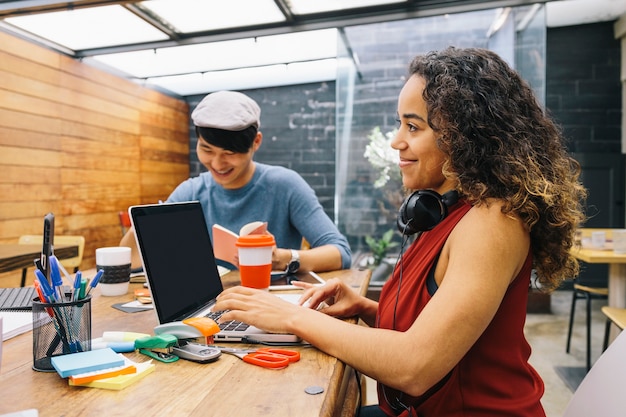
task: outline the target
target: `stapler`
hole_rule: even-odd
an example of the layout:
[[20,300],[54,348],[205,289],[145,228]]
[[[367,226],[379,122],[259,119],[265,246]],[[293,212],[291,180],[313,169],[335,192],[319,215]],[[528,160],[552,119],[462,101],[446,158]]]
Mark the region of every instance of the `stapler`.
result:
[[162,362],[169,363],[177,361],[180,358],[173,353],[173,348],[176,344],[178,340],[174,335],[168,334],[156,334],[158,335],[140,338],[135,340],[135,349],[141,353]]
[[177,339],[177,343],[172,347],[172,352],[181,358],[197,362],[204,363],[211,362],[219,358],[221,351],[213,347],[207,345],[213,344],[213,335],[220,330],[218,325],[211,319],[204,317],[199,317],[164,324],[157,326],[154,330],[156,335],[169,335],[173,336]]

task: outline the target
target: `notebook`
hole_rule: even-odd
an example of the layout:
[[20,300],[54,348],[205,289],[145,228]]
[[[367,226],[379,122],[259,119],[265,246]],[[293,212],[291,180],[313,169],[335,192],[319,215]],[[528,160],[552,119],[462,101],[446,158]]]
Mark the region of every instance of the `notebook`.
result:
[[[211,311],[217,297],[224,289],[219,273],[201,205],[196,201],[190,202],[131,206],[129,211],[148,284],[159,324],[181,321],[186,318],[208,316],[215,319]],[[214,336],[215,342],[240,342],[245,338],[263,342],[288,343],[301,341],[296,335],[269,333],[255,327],[239,323],[222,323],[220,332]],[[298,302],[299,294],[280,294],[281,297],[293,302]]]
[[38,296],[34,287],[15,287],[13,288],[0,288],[0,310],[22,310],[27,311],[32,310],[32,300]]

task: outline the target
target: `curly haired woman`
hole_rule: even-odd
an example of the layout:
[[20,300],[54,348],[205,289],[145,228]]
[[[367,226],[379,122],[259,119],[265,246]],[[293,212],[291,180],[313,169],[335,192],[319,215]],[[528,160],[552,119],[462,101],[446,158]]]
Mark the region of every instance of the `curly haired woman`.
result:
[[[238,319],[269,330],[295,333],[315,346],[378,381],[379,407],[361,409],[361,415],[442,416],[546,416],[540,402],[544,388],[541,378],[528,362],[531,350],[524,336],[527,298],[533,268],[544,288],[555,289],[563,279],[577,274],[578,263],[570,254],[576,228],[584,219],[582,207],[586,193],[579,180],[580,167],[568,154],[559,129],[540,107],[527,83],[496,54],[484,49],[450,49],[415,57],[410,66],[410,75],[398,98],[399,130],[391,146],[399,152],[404,187],[415,191],[402,207],[398,223],[405,235],[417,232],[417,237],[403,254],[377,302],[359,296],[343,283],[332,279],[322,288],[305,288],[302,303],[309,299],[311,309],[270,301],[270,294],[239,287],[223,292],[215,308],[229,311],[222,319]],[[370,327],[348,324],[335,317],[360,316]],[[440,217],[431,222],[432,207],[441,204]],[[314,310],[324,300],[329,306]]]

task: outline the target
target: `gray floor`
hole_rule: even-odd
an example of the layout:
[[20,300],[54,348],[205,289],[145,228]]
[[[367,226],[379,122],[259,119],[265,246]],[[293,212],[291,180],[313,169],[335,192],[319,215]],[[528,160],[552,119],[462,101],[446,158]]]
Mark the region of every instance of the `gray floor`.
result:
[[[585,368],[585,300],[578,300],[577,307],[570,354],[565,353],[567,329],[572,296],[571,291],[556,291],[551,298],[551,314],[531,314],[527,315],[526,334],[527,338],[533,350],[530,361],[542,377],[545,384],[545,392],[542,402],[548,417],[562,417],[569,401],[573,394],[572,390],[557,372],[555,368]],[[606,305],[606,301],[594,300],[592,306],[592,363],[598,358],[601,352],[605,320],[600,310],[601,305]],[[372,380],[367,380],[366,399],[367,404],[377,403],[376,388]]]

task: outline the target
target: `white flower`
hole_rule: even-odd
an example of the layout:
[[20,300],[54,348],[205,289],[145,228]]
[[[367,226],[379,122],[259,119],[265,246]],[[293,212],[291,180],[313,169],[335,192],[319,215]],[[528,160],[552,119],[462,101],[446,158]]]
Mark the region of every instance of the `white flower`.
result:
[[379,188],[383,186],[391,179],[397,180],[401,180],[401,175],[399,167],[399,152],[391,147],[391,142],[396,134],[397,128],[383,135],[379,127],[377,125],[368,136],[370,141],[365,150],[364,156],[379,173],[379,176],[374,183],[374,187]]

